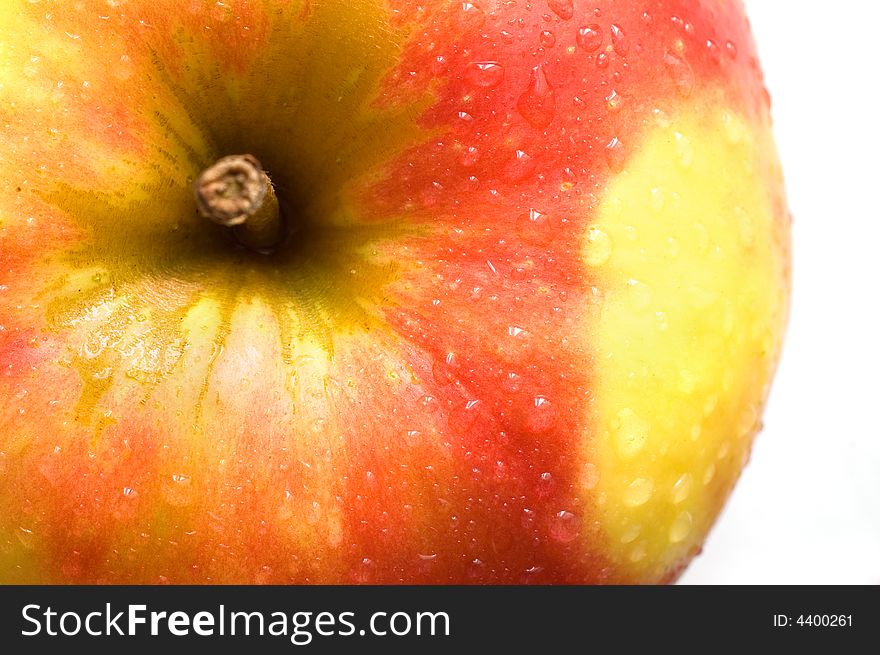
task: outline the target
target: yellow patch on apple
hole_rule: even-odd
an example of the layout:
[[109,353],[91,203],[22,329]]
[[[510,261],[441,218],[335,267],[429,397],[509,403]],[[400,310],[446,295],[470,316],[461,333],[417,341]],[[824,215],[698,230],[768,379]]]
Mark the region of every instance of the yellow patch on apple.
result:
[[786,225],[779,224],[770,204],[781,182],[767,125],[753,132],[744,128],[741,119],[721,105],[712,105],[662,121],[648,130],[641,147],[625,171],[612,179],[583,245],[583,259],[597,273],[602,297],[595,330],[595,395],[590,411],[595,430],[583,482],[598,503],[601,526],[611,545],[605,550],[633,580],[666,579],[677,561],[698,550],[749,455],[778,356],[787,313]]

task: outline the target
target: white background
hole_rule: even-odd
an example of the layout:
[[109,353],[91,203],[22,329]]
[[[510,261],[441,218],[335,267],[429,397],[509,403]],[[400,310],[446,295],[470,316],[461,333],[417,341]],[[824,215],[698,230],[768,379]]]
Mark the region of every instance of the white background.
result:
[[684,583],[880,583],[880,267],[880,85],[878,81],[880,8],[871,0],[745,0],[772,99],[775,133],[783,164],[794,225],[794,298],[786,345],[765,418],[765,429],[756,441],[751,460],[725,510],[698,557],[680,580]]

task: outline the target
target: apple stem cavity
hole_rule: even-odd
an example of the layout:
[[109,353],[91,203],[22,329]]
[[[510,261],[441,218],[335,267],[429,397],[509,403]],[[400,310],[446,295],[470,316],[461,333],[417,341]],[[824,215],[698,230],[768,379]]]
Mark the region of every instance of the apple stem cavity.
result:
[[278,200],[271,181],[258,160],[250,154],[225,156],[203,171],[194,184],[195,198],[199,213],[213,222],[232,229],[237,241],[248,249],[260,252],[270,252],[283,238],[282,221]]

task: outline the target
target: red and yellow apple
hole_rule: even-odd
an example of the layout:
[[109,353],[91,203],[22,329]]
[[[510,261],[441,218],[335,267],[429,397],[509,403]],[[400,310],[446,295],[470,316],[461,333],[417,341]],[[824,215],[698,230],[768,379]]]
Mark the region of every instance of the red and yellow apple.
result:
[[[0,12],[0,581],[39,583],[623,583],[672,581],[696,553],[747,460],[780,350],[789,294],[789,217],[770,129],[769,102],[741,2],[724,0],[509,0],[226,0],[5,0]],[[197,211],[193,184],[217,159],[247,153],[262,163],[280,203],[284,239],[268,248],[253,248]]]

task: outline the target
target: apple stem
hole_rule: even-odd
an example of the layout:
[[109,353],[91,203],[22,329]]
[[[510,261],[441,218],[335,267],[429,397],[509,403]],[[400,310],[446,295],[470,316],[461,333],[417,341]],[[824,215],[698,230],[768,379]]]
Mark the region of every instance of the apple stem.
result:
[[257,159],[250,154],[225,156],[203,171],[196,181],[194,187],[196,203],[200,214],[214,222],[232,229],[238,242],[250,249],[265,252],[278,245],[282,238],[282,221],[277,197],[270,179]]

